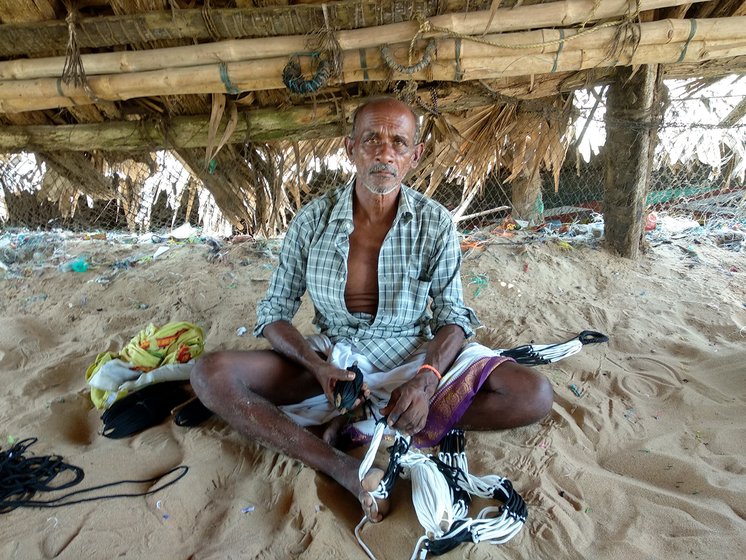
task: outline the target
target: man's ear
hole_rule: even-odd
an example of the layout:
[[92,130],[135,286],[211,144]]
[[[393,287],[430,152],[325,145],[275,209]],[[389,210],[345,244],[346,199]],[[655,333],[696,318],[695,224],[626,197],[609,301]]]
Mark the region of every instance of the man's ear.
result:
[[352,155],[353,151],[354,141],[351,137],[347,136],[344,139],[345,150],[348,157],[348,158],[352,159]]
[[411,168],[415,168],[418,164],[421,158],[424,151],[424,143],[418,143],[414,148],[411,161]]

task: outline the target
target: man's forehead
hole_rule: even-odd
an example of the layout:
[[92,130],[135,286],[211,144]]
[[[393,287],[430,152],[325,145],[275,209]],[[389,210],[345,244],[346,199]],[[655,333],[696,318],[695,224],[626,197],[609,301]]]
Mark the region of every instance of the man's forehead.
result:
[[382,130],[393,126],[402,132],[408,134],[413,134],[416,127],[415,117],[411,110],[405,105],[397,103],[378,103],[365,106],[358,115],[356,124],[357,132]]

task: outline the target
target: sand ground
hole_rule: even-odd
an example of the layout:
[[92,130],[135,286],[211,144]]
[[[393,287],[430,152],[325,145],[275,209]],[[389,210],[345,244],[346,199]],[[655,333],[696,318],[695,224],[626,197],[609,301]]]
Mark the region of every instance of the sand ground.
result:
[[[654,246],[637,262],[618,258],[593,245],[516,235],[483,237],[487,242],[467,252],[462,272],[466,299],[484,323],[477,339],[494,347],[562,341],[587,328],[607,333],[610,343],[585,347],[581,353],[540,369],[553,383],[556,397],[551,415],[539,424],[506,432],[468,434],[467,447],[472,473],[497,473],[510,478],[529,505],[529,520],[524,531],[506,545],[464,545],[443,558],[578,558],[597,559],[744,558],[746,548],[746,252],[728,250],[711,241],[680,238]],[[18,509],[0,518],[0,557],[12,559],[62,558],[325,559],[365,558],[351,531],[360,518],[359,504],[331,480],[294,461],[243,439],[217,418],[189,430],[168,422],[124,440],[102,438],[100,415],[89,399],[83,372],[100,351],[117,350],[149,322],[192,321],[206,329],[207,350],[259,348],[266,344],[251,337],[256,302],[266,289],[279,246],[277,242],[225,244],[217,251],[206,243],[123,243],[124,238],[92,239],[52,234],[0,274],[0,444],[36,436],[33,454],[58,454],[86,471],[82,487],[127,478],[148,478],[182,463],[191,469],[183,480],[153,496],[87,503],[55,509]],[[363,529],[364,539],[379,559],[408,558],[421,530],[411,506],[409,481],[401,481],[394,492],[392,513],[383,523]],[[58,265],[83,255],[91,266],[86,272],[60,271]],[[312,333],[311,308],[305,302],[295,324]],[[151,257],[161,245],[170,248],[156,259]],[[250,332],[236,336],[242,325]]]

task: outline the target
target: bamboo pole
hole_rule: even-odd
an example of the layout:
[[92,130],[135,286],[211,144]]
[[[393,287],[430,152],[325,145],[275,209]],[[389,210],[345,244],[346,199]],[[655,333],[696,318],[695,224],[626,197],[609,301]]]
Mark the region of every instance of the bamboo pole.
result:
[[741,99],[741,100],[720,123],[720,126],[727,127],[731,127],[737,124],[739,120],[743,119],[746,114],[746,97]]
[[[232,62],[289,56],[293,53],[307,51],[307,36],[287,36],[223,41],[197,45],[140,51],[115,52],[82,55],[82,63],[88,76],[153,70],[213,64],[217,61]],[[499,9],[491,19],[489,11],[441,15],[430,18],[431,25],[465,35],[477,35],[520,30],[528,27],[537,28],[591,23],[603,19],[622,16],[629,12],[631,3],[627,0],[606,0],[594,9],[592,0],[565,0],[550,3]],[[408,41],[417,33],[418,23],[406,22],[347,31],[339,31],[335,35],[343,50],[368,48],[387,43],[391,44]],[[43,58],[0,61],[0,79],[29,79],[61,76],[66,57]],[[682,0],[640,0],[641,11],[689,3]],[[424,33],[423,38],[442,36],[441,32]]]
[[502,211],[509,210],[513,207],[509,206],[500,206],[491,209],[478,212],[471,214],[466,215],[462,215],[459,217],[454,217],[453,222],[456,223],[467,220],[483,216]]
[[[117,74],[90,78],[89,85],[92,93],[98,98],[111,100],[179,93],[214,93],[226,90],[226,81],[242,91],[283,88],[280,76],[287,61],[283,57],[265,60],[225,64],[225,79],[221,78],[219,66],[211,65],[129,74]],[[601,52],[614,39],[615,29],[603,29],[594,33],[584,34],[576,30],[568,30],[561,56],[555,56],[560,47],[556,42],[561,36],[559,31],[547,30],[514,34],[509,36],[487,35],[484,40],[498,41],[506,47],[498,47],[462,40],[458,52],[464,68],[472,67],[472,73],[485,66],[484,61],[495,60],[496,64],[486,67],[498,68],[500,60],[510,61],[530,55],[545,53],[560,60],[565,59],[574,51]],[[668,20],[643,24],[638,49],[646,46],[696,44],[706,39],[714,44],[731,38],[743,40],[744,18],[723,18],[725,19],[697,22],[697,33],[690,39],[692,20]],[[12,80],[0,81],[0,99],[26,99],[30,97],[54,98],[61,95],[73,98],[78,103],[84,104],[89,96],[82,88],[69,88],[56,79]],[[343,67],[353,71],[360,68],[361,51],[371,70],[387,70],[377,49],[370,48],[363,51],[357,50],[344,52]],[[441,64],[451,65],[456,58],[456,41],[452,39],[438,40],[438,56],[435,65]],[[405,44],[391,49],[399,61],[406,62],[409,45]],[[344,81],[359,81],[357,77],[350,78],[346,72]],[[512,75],[508,68],[498,70],[505,75]],[[542,67],[538,67],[539,74],[547,71]]]
[[[650,63],[700,62],[713,59],[733,57],[746,54],[746,42],[735,45],[729,41],[724,44],[713,42],[690,42],[685,58],[680,58],[684,44],[673,44],[663,47],[638,49],[633,56],[623,56],[611,61],[603,51],[568,51],[558,58],[549,54],[507,58],[484,58],[462,61],[458,68],[454,61],[436,61],[427,70],[408,76],[400,76],[400,79],[412,78],[422,80],[461,81],[493,79],[505,77],[568,72],[619,65],[626,65]],[[0,112],[16,112],[94,103],[98,100],[79,94],[74,97],[60,97],[36,98],[28,96],[11,99],[0,99]],[[389,79],[389,71],[380,64],[375,70],[352,70],[344,73],[343,81],[348,83]],[[284,88],[279,78],[267,78],[260,80],[256,79],[251,82],[239,83],[241,91]],[[203,93],[220,92],[222,87],[216,76],[214,82],[200,87],[188,81],[190,76],[183,76],[187,82],[185,87],[176,93]],[[110,97],[126,99],[131,97],[163,95],[175,93],[172,87],[129,93],[123,89]],[[459,78],[455,79],[458,70]]]
[[[688,20],[671,20],[639,24],[640,41],[637,47],[627,45],[611,60],[608,52],[613,30],[603,30],[567,43],[561,51],[556,44],[548,46],[545,53],[526,54],[523,49],[507,49],[504,56],[489,55],[467,58],[454,56],[455,42],[451,39],[442,41],[443,53],[426,68],[410,75],[393,72],[386,66],[378,49],[369,49],[344,53],[344,71],[338,82],[348,83],[386,79],[403,79],[460,81],[572,71],[601,67],[655,63],[697,62],[746,54],[746,36],[731,38],[737,28],[746,26],[746,17],[702,21]],[[19,112],[94,103],[100,100],[114,100],[175,94],[198,94],[226,92],[228,85],[238,91],[284,88],[280,76],[286,61],[283,57],[268,60],[233,63],[224,66],[216,65],[117,75],[92,77],[89,81],[90,97],[83,88],[66,86],[57,79],[46,79],[0,82],[0,112]],[[667,38],[665,43],[655,43],[656,38]],[[590,47],[590,38],[595,37],[595,46]],[[361,57],[366,61],[366,68],[361,68]],[[589,48],[576,48],[587,43]],[[482,52],[482,45],[473,51]]]

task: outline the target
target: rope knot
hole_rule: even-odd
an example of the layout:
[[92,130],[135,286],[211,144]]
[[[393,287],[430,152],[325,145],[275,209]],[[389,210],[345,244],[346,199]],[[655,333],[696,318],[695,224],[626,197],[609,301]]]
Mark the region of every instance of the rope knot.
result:
[[76,10],[71,7],[71,10],[65,18],[65,20],[68,26],[68,30],[71,34],[74,30],[74,28],[78,21],[78,14]]
[[83,65],[77,36],[78,12],[75,5],[71,1],[67,0],[63,3],[68,11],[68,14],[65,19],[68,29],[68,40],[66,48],[65,62],[63,68],[61,79],[63,83],[67,84],[71,83],[76,86],[87,87],[87,81],[85,72]]

